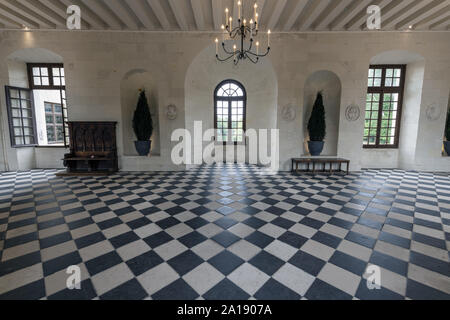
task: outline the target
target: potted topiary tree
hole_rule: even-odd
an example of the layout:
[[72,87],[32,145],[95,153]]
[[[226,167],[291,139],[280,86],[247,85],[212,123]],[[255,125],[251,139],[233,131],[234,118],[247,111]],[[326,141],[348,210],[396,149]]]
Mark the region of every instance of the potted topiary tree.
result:
[[445,151],[449,157],[450,155],[450,111],[449,109],[447,116],[445,131],[445,137],[446,141],[444,141],[444,147]]
[[148,156],[150,152],[151,148],[151,143],[150,139],[153,133],[153,124],[152,119],[145,92],[145,90],[140,90],[140,94],[139,99],[136,110],[134,114],[133,121],[133,128],[136,135],[138,141],[135,142],[135,146],[137,151],[140,156]]
[[323,103],[323,97],[321,92],[318,92],[316,100],[308,124],[309,139],[308,144],[309,151],[312,156],[319,156],[323,150],[324,144],[324,139],[326,135],[325,109]]

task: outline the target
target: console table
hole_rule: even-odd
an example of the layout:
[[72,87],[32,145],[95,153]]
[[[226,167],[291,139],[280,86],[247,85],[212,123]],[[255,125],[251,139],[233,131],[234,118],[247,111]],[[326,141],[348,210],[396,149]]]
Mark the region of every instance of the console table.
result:
[[[312,172],[312,174],[316,174],[318,172],[323,172],[332,174],[335,172],[346,172],[347,176],[349,174],[350,160],[345,159],[341,158],[326,158],[322,157],[318,158],[310,158],[292,158],[292,171],[296,173],[300,172],[299,165],[304,164],[308,165],[306,170],[301,170],[301,172]],[[342,165],[346,163],[346,171],[342,171]],[[333,165],[338,165],[338,170],[333,170]],[[327,171],[327,165],[329,165],[329,169]],[[322,167],[322,170],[318,171],[319,168]],[[312,164],[312,170],[310,169]]]

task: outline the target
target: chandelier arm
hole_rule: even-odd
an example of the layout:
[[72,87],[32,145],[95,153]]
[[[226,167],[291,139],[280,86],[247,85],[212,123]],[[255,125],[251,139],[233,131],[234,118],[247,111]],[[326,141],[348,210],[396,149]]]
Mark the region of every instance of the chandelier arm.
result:
[[246,54],[246,56],[252,63],[257,64],[259,60],[259,57],[256,57],[256,60],[252,60],[254,59],[250,56]]
[[217,60],[219,60],[221,62],[225,62],[229,60],[233,57],[234,57],[234,55],[230,55],[229,57],[223,59],[218,56],[220,55],[216,55]]
[[227,30],[229,34],[229,35],[231,38],[235,38],[238,34],[240,30],[240,27],[235,27],[234,29],[230,29],[228,28]]
[[254,43],[253,39],[250,39],[250,43],[249,48],[247,51],[247,52],[251,52],[253,45],[253,41]]
[[268,47],[267,52],[264,54],[257,54],[253,52],[248,52],[248,54],[250,54],[256,57],[263,57],[267,56],[270,52],[270,47]]
[[227,50],[225,46],[225,44],[226,43],[222,42],[223,49],[226,54],[230,54],[234,55],[236,53]]

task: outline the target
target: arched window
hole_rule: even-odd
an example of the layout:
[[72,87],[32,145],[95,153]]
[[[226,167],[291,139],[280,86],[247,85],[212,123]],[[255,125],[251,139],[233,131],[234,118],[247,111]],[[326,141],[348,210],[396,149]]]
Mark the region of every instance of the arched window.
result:
[[217,141],[220,142],[230,142],[239,143],[244,141],[244,133],[246,129],[246,92],[244,87],[238,82],[234,80],[225,80],[218,85],[215,91],[214,97],[215,103],[215,120],[214,118]]

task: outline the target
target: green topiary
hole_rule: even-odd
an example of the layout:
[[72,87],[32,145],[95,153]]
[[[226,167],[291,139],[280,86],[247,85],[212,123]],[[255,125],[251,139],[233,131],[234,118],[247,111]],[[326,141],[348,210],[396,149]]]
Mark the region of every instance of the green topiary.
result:
[[311,115],[311,117],[308,123],[308,129],[310,141],[323,141],[326,135],[325,109],[323,103],[323,97],[321,92],[319,92],[316,99]]
[[447,141],[450,141],[450,111],[449,109],[447,116],[445,131],[445,136]]
[[138,141],[149,141],[153,133],[153,125],[152,118],[145,93],[145,90],[141,91],[139,99],[136,110],[134,114],[133,123],[133,128],[136,135]]

